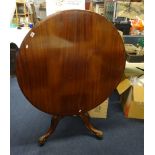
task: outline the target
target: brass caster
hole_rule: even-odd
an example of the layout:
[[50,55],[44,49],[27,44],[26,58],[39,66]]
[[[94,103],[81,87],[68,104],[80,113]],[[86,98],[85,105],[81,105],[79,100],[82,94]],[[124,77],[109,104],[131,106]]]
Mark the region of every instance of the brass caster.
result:
[[103,137],[103,132],[102,134],[96,135],[95,135],[97,139],[101,140],[105,137]]
[[45,143],[47,139],[46,138],[42,136],[43,137],[40,137],[38,142],[40,146],[43,146]]

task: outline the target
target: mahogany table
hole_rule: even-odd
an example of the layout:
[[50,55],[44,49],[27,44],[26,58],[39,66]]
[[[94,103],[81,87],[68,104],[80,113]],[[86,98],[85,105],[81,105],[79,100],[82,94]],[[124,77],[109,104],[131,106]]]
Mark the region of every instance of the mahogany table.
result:
[[25,96],[30,102],[35,107],[42,111],[52,115],[52,121],[49,129],[39,140],[40,145],[44,144],[47,139],[54,131],[60,119],[65,116],[74,115],[80,116],[89,130],[98,137],[103,137],[103,132],[94,128],[92,124],[89,121],[88,111],[94,108],[103,102],[112,92],[116,87],[120,81],[125,67],[125,51],[122,39],[115,27],[102,16],[89,11],[79,10],[68,10],[53,14],[42,21],[32,29],[26,36],[21,45],[20,50],[17,56],[16,69],[17,80],[22,91]]

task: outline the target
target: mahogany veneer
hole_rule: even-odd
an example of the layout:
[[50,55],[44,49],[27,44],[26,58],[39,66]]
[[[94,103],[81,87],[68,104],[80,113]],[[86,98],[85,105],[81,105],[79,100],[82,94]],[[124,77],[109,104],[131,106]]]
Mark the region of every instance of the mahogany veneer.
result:
[[[26,36],[21,45],[17,58],[16,69],[17,79],[20,87],[23,93],[32,105],[44,112],[54,115],[53,119],[56,122],[62,117],[68,115],[79,115],[87,125],[87,127],[94,131],[91,125],[89,125],[87,111],[88,111],[100,104],[108,97],[120,82],[125,65],[125,51],[122,39],[115,27],[102,16],[89,11],[79,10],[68,10],[66,11],[58,12],[48,17],[33,28],[31,30]],[[41,138],[40,143],[44,143],[47,138],[54,129],[50,130],[47,135]],[[50,126],[52,126],[56,127],[57,122]],[[99,137],[103,134],[100,132]]]

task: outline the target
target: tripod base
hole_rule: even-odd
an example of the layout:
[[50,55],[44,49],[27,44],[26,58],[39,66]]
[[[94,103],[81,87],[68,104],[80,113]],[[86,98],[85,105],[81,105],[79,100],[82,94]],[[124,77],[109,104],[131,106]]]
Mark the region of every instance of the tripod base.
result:
[[[40,146],[44,145],[44,144],[47,140],[50,135],[55,131],[56,127],[61,119],[64,117],[59,115],[54,115],[51,121],[51,124],[48,130],[44,135],[39,138],[39,142],[38,140]],[[85,125],[91,133],[95,135],[97,138],[102,139],[103,137],[103,133],[102,131],[97,129],[91,124],[89,120],[89,116],[88,113],[83,114],[79,115],[80,117],[83,121]]]

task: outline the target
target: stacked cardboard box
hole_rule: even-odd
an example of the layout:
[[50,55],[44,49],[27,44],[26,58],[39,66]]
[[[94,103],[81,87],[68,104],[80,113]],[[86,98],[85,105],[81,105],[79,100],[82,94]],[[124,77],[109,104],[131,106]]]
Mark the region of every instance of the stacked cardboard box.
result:
[[128,118],[144,119],[144,78],[142,75],[140,78],[136,77],[133,77],[129,79],[125,79],[121,81],[117,88],[117,90],[121,97],[121,102],[125,116]]

